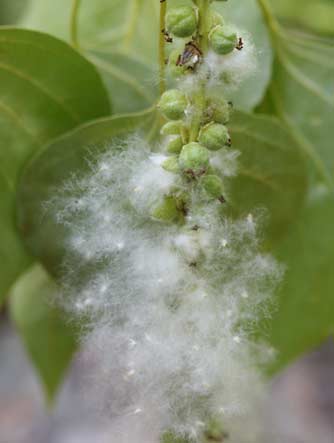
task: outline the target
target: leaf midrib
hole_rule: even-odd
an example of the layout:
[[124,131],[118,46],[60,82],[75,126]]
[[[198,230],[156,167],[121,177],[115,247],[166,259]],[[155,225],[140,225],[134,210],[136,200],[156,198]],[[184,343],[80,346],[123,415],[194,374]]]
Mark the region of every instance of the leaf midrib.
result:
[[286,150],[284,146],[281,144],[277,143],[271,139],[267,139],[263,137],[258,134],[245,129],[241,127],[235,126],[232,124],[230,127],[232,131],[247,135],[249,137],[262,142],[275,148],[282,150]]
[[297,56],[301,56],[303,58],[307,61],[314,63],[314,61],[316,61],[320,64],[321,64],[325,67],[326,67],[330,66],[334,68],[334,60],[331,60],[324,56],[319,53],[315,53],[313,52],[311,57],[311,55],[309,50],[310,49],[305,46],[298,47],[295,47],[300,45],[300,43],[295,42],[295,46],[290,44],[289,44],[288,40],[285,46],[287,51]]
[[[15,124],[25,135],[29,137],[40,147],[43,145],[42,140],[38,136],[33,133],[25,126],[16,112],[11,108],[0,101],[0,108]],[[6,170],[2,170],[2,165],[0,165],[1,175],[6,181],[11,192],[15,192],[15,180],[10,180],[6,173]]]
[[256,173],[256,171],[244,168],[241,165],[238,170],[238,175],[243,175],[254,180],[255,181],[262,183],[276,192],[280,192],[280,188],[277,184],[272,178],[271,176],[266,176]]
[[62,111],[70,117],[73,122],[78,123],[81,121],[80,116],[72,109],[66,105],[63,101],[58,99],[58,97],[54,96],[49,90],[45,89],[43,85],[22,71],[11,65],[7,65],[7,64],[0,62],[0,70],[6,71],[21,79],[25,81],[35,88],[62,109]]
[[143,98],[149,103],[154,100],[153,96],[144,88],[142,88],[134,78],[128,74],[124,70],[117,68],[113,65],[109,63],[105,62],[96,56],[94,55],[90,55],[90,59],[94,62],[96,66],[100,67],[103,70],[117,79],[122,81],[127,84],[131,87]]
[[285,56],[281,50],[277,48],[277,53],[276,51],[277,56],[280,61],[282,66],[290,76],[293,79],[298,83],[305,89],[326,103],[330,106],[334,106],[334,102],[325,94],[323,92],[313,80],[307,76],[303,74],[301,70],[290,60]]
[[42,144],[42,140],[32,131],[25,125],[23,123],[18,114],[9,106],[1,101],[0,102],[0,109],[2,109],[6,115],[7,115],[14,121],[16,126],[20,129],[27,135],[32,138],[40,144]]
[[290,130],[291,134],[295,139],[299,145],[313,161],[317,170],[325,180],[329,188],[333,189],[334,184],[331,176],[326,169],[322,160],[318,153],[313,146],[297,128],[295,124],[291,120],[291,118],[287,115],[279,98],[278,94],[276,94],[272,87],[268,91],[275,106],[277,113]]

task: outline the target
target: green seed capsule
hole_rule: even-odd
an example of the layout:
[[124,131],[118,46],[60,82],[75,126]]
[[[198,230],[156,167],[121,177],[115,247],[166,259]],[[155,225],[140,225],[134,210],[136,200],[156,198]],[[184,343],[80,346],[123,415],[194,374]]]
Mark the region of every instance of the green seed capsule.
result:
[[158,106],[163,115],[168,119],[173,120],[177,120],[181,119],[184,115],[185,110],[188,104],[186,96],[180,90],[174,89],[170,89],[165,92],[161,97]]
[[206,121],[209,122],[213,121],[219,123],[224,124],[228,123],[230,116],[232,108],[231,102],[225,100],[220,98],[212,98],[207,101],[206,116]]
[[181,6],[183,7],[174,8],[170,10],[167,14],[166,19],[167,30],[175,36],[178,37],[183,38],[191,36],[196,30],[197,26],[197,15],[193,7],[187,6]]
[[168,71],[173,78],[179,78],[185,74],[187,70],[188,69],[184,66],[178,63],[181,56],[181,54],[179,50],[175,50],[170,53],[168,60]]
[[216,26],[219,25],[223,25],[224,23],[224,19],[222,15],[217,12],[213,10],[210,10],[208,20],[208,28],[211,29]]
[[182,138],[180,135],[176,135],[174,136],[169,136],[166,143],[166,150],[168,153],[175,154],[179,154],[183,146],[183,143]]
[[190,200],[190,196],[184,189],[176,188],[173,193],[174,196],[176,200],[178,209],[183,213],[185,212],[185,208],[189,206]]
[[161,167],[167,171],[175,173],[179,172],[180,168],[179,169],[178,156],[176,155],[174,155],[169,157],[162,163]]
[[230,145],[231,141],[228,130],[224,125],[217,123],[210,123],[203,127],[200,132],[199,138],[199,142],[209,150],[216,151],[222,148],[226,145]]
[[212,48],[216,53],[221,55],[225,55],[231,52],[235,49],[238,44],[238,38],[234,28],[227,25],[218,25],[212,29],[209,34],[209,40]]
[[205,173],[209,166],[209,151],[199,143],[193,142],[183,146],[183,147],[179,157],[179,164],[182,171],[187,174],[194,177],[199,176]]
[[179,135],[181,131],[182,123],[182,121],[170,121],[165,124],[162,127],[160,131],[160,134],[163,136],[174,135]]
[[181,214],[178,208],[177,203],[174,197],[169,196],[164,198],[163,202],[153,209],[152,214],[151,214],[153,218],[162,221],[170,223],[176,222],[180,220],[181,216]]
[[219,177],[215,175],[206,175],[201,178],[200,182],[200,186],[205,190],[207,194],[214,198],[224,201],[224,197],[223,196],[224,190],[223,183],[220,177]]

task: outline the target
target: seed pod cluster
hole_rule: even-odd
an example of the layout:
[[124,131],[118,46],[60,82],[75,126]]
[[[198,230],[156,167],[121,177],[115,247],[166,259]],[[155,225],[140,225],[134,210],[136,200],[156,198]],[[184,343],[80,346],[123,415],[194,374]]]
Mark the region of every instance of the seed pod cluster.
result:
[[[217,61],[235,50],[241,50],[243,43],[234,27],[225,22],[224,18],[210,6],[205,18],[200,17],[200,7],[197,1],[193,6],[181,6],[168,9],[166,17],[166,28],[162,31],[171,39],[165,40],[172,43],[175,39],[178,45],[180,39],[185,39],[182,47],[170,50],[167,62],[167,70],[171,77],[179,79],[187,75],[194,75],[193,88],[176,87],[163,92],[157,107],[167,121],[161,129],[162,144],[167,157],[161,164],[162,169],[178,176],[175,187],[152,212],[154,218],[168,222],[181,222],[188,213],[191,190],[199,190],[201,195],[208,199],[225,203],[224,188],[221,172],[213,167],[211,160],[219,150],[228,148],[233,144],[227,127],[232,109],[232,103],[222,97],[214,95],[206,90],[199,103],[195,83],[205,81],[215,74],[206,59],[210,51],[214,52]],[[204,50],[207,54],[202,53],[203,23],[205,23],[206,43]],[[200,70],[202,63],[205,70]]]
[[[203,60],[203,55],[198,41],[200,37],[197,27],[199,22],[197,7],[185,6],[169,9],[166,19],[167,33],[176,37],[191,39],[182,47],[171,51],[168,58],[169,73],[174,78],[179,78],[197,69]],[[236,50],[241,50],[243,47],[243,42],[236,29],[225,21],[221,14],[211,8],[208,12],[207,21],[207,27],[209,46],[213,52],[220,56],[224,56]],[[215,0],[218,1],[228,1],[226,0]]]
[[[179,88],[167,89],[161,96],[158,107],[162,115],[167,121],[161,129],[162,142],[167,158],[162,162],[161,167],[168,172],[179,175],[178,181],[183,189],[189,186],[193,189],[198,189],[205,198],[225,203],[223,181],[219,171],[213,168],[211,161],[212,156],[221,149],[226,149],[231,146],[231,139],[227,126],[233,105],[222,97],[212,96],[207,92],[201,107],[197,105],[196,88]],[[166,21],[166,32],[174,37],[192,39],[186,42],[183,50],[174,49],[170,53],[167,65],[168,72],[173,77],[179,78],[185,75],[196,75],[197,69],[202,63],[205,58],[201,50],[201,37],[198,29],[199,21],[197,6],[182,6],[168,10]],[[238,47],[239,41],[236,30],[225,22],[222,16],[210,8],[207,17],[207,41],[210,49],[220,56],[224,57]],[[177,211],[181,211],[184,216],[187,212],[187,197],[177,197],[173,194],[168,196],[159,208],[155,209],[155,217],[169,221],[183,218],[177,216]],[[199,117],[196,126],[195,135],[193,128],[194,114]],[[166,211],[170,212],[170,216],[166,218]]]
[[[226,124],[229,120],[231,105],[225,100],[221,98],[209,97],[205,100],[205,105],[201,113],[201,124],[195,141],[190,138],[192,120],[187,117],[194,105],[194,99],[188,91],[188,94],[178,89],[169,89],[162,95],[158,107],[163,116],[168,120],[162,127],[160,132],[167,158],[160,166],[167,171],[179,175],[181,182],[190,183],[201,190],[210,199],[215,199],[223,203],[225,202],[223,180],[219,175],[219,171],[215,171],[210,164],[210,160],[213,153],[227,147],[231,146],[231,139]],[[176,220],[175,213],[177,206],[168,201],[172,220]],[[165,212],[159,208],[154,217],[166,220]],[[184,211],[186,204],[184,200],[184,204],[180,210]]]
[[[182,6],[170,9],[166,17],[166,35],[186,40],[180,48],[172,49],[167,60],[167,69],[170,77],[179,80],[186,76],[193,76],[194,82],[190,81],[191,87],[180,86],[166,91],[161,96],[158,107],[162,115],[167,121],[162,127],[160,133],[166,157],[160,165],[165,171],[176,176],[175,186],[153,210],[152,217],[160,222],[185,224],[183,234],[176,238],[175,247],[189,265],[197,268],[201,265],[202,253],[205,258],[206,245],[201,243],[201,226],[194,224],[190,229],[186,222],[188,213],[194,209],[191,205],[204,201],[204,206],[209,201],[225,204],[226,200],[222,172],[216,169],[214,159],[218,151],[229,148],[233,144],[227,127],[232,109],[232,103],[223,98],[213,94],[205,84],[210,77],[218,77],[207,61],[206,56],[212,52],[215,60],[219,60],[234,51],[242,48],[242,42],[235,28],[225,22],[223,17],[210,7],[204,20],[200,13],[200,1],[193,6]],[[215,440],[223,442],[228,437],[219,420],[211,419],[203,430],[203,441]],[[162,434],[161,443],[190,443],[192,439],[176,436],[172,430]],[[206,32],[205,43],[202,49],[203,32]],[[182,85],[187,85],[188,78]],[[206,29],[202,31],[204,22]],[[192,220],[192,213],[188,219]]]
[[[204,109],[201,110],[201,121],[197,137],[189,136],[191,132],[191,113],[198,113],[192,92],[174,88],[166,91],[162,96],[159,103],[159,108],[162,114],[168,121],[161,130],[165,152],[172,157],[164,162],[163,168],[171,172],[179,174],[186,180],[198,183],[208,196],[224,201],[223,195],[218,195],[218,190],[223,191],[222,181],[217,171],[213,171],[210,162],[211,153],[231,146],[231,139],[226,125],[229,121],[231,110],[231,103],[219,96],[207,97]],[[166,31],[174,37],[193,40],[187,40],[183,49],[175,49],[171,51],[168,60],[168,72],[172,77],[179,78],[188,74],[194,74],[205,59],[200,46],[201,37],[199,29],[199,15],[197,6],[182,6],[169,9],[166,18]],[[242,43],[234,27],[226,23],[223,17],[211,7],[206,16],[209,48],[219,56],[223,57],[236,49],[241,49]],[[210,173],[211,178],[205,181],[202,177]]]

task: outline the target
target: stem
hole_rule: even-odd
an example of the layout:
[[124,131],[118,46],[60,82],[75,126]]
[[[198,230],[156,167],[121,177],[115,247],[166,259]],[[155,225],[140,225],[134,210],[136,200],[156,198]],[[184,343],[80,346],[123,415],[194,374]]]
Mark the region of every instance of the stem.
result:
[[166,88],[165,69],[166,71],[165,56],[165,38],[164,34],[165,30],[165,22],[167,6],[167,0],[160,0],[160,22],[159,27],[160,25],[159,32],[159,87],[161,96],[165,92]]
[[205,111],[206,98],[205,89],[205,84],[202,80],[201,82],[198,93],[194,95],[193,101],[194,115],[191,122],[189,141],[193,142],[197,141],[201,125],[203,112]]
[[273,35],[274,34],[279,33],[280,29],[280,26],[277,20],[276,20],[272,11],[272,9],[267,0],[258,0],[259,7],[261,8],[264,17]]
[[72,45],[74,48],[79,49],[78,34],[78,15],[81,2],[81,0],[72,0],[72,5],[70,21],[70,37]]
[[128,51],[131,45],[133,37],[134,37],[136,30],[136,22],[140,13],[140,5],[141,1],[139,0],[131,0],[130,5],[130,9],[128,15],[129,17],[123,43],[124,51]]
[[209,34],[208,25],[208,13],[210,4],[210,0],[199,0],[198,3],[199,17],[198,34],[199,44],[202,51],[204,55],[207,53],[208,49],[208,32]]
[[[206,104],[206,80],[202,79],[199,84],[198,93],[194,97],[193,108],[194,106],[195,112],[191,123],[190,134],[190,142],[197,141],[201,125],[202,117],[205,110]],[[198,32],[197,35],[198,43],[204,57],[205,57],[209,47],[208,36],[209,31],[208,28],[208,13],[210,4],[210,0],[199,0],[197,1],[199,16]]]

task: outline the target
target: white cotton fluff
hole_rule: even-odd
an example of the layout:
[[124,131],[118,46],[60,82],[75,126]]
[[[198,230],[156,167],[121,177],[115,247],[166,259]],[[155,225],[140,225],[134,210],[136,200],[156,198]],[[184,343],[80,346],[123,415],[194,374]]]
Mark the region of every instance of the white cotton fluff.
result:
[[220,171],[223,176],[228,177],[232,177],[237,174],[238,166],[238,159],[240,152],[236,150],[222,148],[222,149],[212,153],[210,161],[211,166],[216,169]]
[[235,49],[230,53],[226,55],[219,55],[212,51],[207,54],[204,64],[203,69],[210,72],[209,86],[214,87],[221,84],[226,89],[230,91],[234,91],[246,80],[254,73],[257,67],[257,58],[256,49],[249,34],[245,32],[239,32],[238,35],[242,36],[243,44],[243,49],[239,50]]
[[245,81],[255,73],[257,68],[257,51],[250,35],[244,31],[238,31],[238,35],[242,38],[243,44],[243,50],[234,49],[231,53],[224,55],[220,55],[211,50],[207,54],[202,65],[197,70],[195,75],[185,75],[179,79],[180,87],[189,92],[195,91],[198,86],[198,80],[204,80],[208,89],[216,90],[217,88],[222,87],[226,93],[234,91]]
[[64,191],[53,203],[56,209],[58,222],[67,225],[70,231],[68,242],[69,252],[66,262],[67,274],[64,278],[64,303],[68,310],[91,321],[83,338],[84,347],[95,357],[99,370],[94,376],[94,393],[89,398],[99,398],[113,423],[112,443],[159,443],[163,431],[171,430],[180,436],[187,436],[195,443],[200,443],[207,423],[213,418],[222,421],[232,443],[257,442],[261,433],[261,411],[264,387],[257,365],[269,353],[265,347],[250,341],[249,334],[270,297],[282,271],[270,256],[260,253],[255,222],[251,216],[235,222],[220,215],[221,203],[203,203],[194,190],[193,208],[182,227],[154,221],[150,218],[150,206],[167,194],[175,185],[177,176],[164,171],[159,165],[161,158],[151,154],[148,146],[135,136],[126,142],[113,144],[97,161],[87,176],[75,179],[64,187]]

